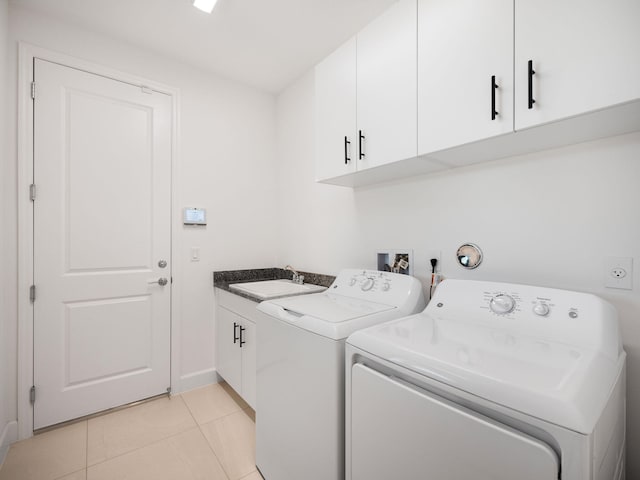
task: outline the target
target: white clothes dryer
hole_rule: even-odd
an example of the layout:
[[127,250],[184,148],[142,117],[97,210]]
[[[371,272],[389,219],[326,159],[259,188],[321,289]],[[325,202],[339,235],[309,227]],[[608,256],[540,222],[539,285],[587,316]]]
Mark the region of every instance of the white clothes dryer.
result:
[[258,309],[267,314],[257,325],[256,464],[265,480],[344,480],[344,384],[345,338],[356,330],[421,311],[425,305],[422,284],[411,276],[375,271],[346,269],[341,271],[332,285],[322,293],[270,300],[259,304]]
[[407,480],[431,478],[441,480],[615,480],[624,479],[625,423],[625,361],[615,308],[595,295],[539,287],[478,281],[446,280],[439,287],[424,312],[355,332],[346,342],[346,480]]

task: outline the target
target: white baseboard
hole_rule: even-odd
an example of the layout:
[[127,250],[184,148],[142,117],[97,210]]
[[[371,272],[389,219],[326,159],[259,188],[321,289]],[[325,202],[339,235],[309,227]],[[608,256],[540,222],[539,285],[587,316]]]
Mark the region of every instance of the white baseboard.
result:
[[188,374],[183,376],[178,380],[177,385],[172,385],[172,393],[177,394],[215,383],[219,383],[222,379],[214,368]]
[[6,424],[0,435],[0,466],[2,465],[5,459],[11,444],[18,440],[18,434],[17,421],[11,421]]

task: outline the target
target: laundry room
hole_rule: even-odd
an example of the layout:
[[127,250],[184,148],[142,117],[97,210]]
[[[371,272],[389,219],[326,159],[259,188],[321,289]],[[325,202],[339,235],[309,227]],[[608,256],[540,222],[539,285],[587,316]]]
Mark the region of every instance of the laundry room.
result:
[[[286,458],[276,461],[284,473],[270,476],[260,445],[290,445],[277,425],[302,402],[320,419],[324,412],[300,383],[281,387],[292,395],[281,403],[273,432],[260,429],[261,393],[283,376],[261,376],[260,326],[268,315],[300,314],[290,303],[257,309],[262,300],[298,295],[307,283],[330,290],[290,298],[314,297],[358,286],[357,300],[369,289],[396,292],[398,266],[415,278],[422,297],[403,316],[420,312],[449,280],[521,285],[589,294],[613,306],[626,362],[622,371],[626,456],[585,468],[589,479],[640,479],[640,335],[640,161],[640,59],[638,55],[640,8],[633,2],[615,0],[615,6],[545,3],[534,16],[528,1],[496,1],[480,10],[467,0],[329,0],[219,0],[211,13],[196,10],[191,0],[132,0],[98,1],[0,0],[0,246],[3,262],[0,285],[0,479],[194,478],[287,480]],[[251,386],[241,376],[237,387],[223,360],[222,323],[227,312],[234,349],[258,335],[257,357],[241,358],[253,368]],[[331,358],[339,367],[333,434],[344,440],[344,345],[352,329],[340,333],[310,330],[341,343]],[[485,22],[506,4],[508,43],[498,54],[481,56],[471,47],[492,36]],[[565,67],[535,58],[535,43],[569,56],[579,82],[560,80],[564,93],[545,89]],[[541,28],[536,23],[552,17],[544,40],[514,39],[514,21],[524,18],[526,35]],[[276,280],[280,295],[228,288],[228,284]],[[477,268],[464,268],[456,252],[467,243],[482,252]],[[342,73],[357,94],[350,99],[331,72],[353,56],[357,61]],[[525,433],[549,446],[554,458],[568,455],[561,442],[532,430]],[[399,55],[387,39],[410,13],[410,27],[393,39],[413,46]],[[593,21],[603,30],[596,39],[576,41],[581,23]],[[506,422],[484,404],[481,414],[516,431],[522,421]],[[335,450],[336,479],[345,479],[345,450]],[[574,337],[586,336],[586,307],[580,308]],[[506,73],[489,71],[494,57],[506,58]],[[462,83],[473,70],[480,70],[479,88]],[[274,363],[287,348],[265,343]],[[320,379],[320,365],[311,358],[307,378]],[[387,266],[379,264],[380,252],[399,252]],[[146,155],[153,161],[137,167],[128,155]],[[438,38],[447,56],[424,49]],[[110,148],[118,135],[130,149]],[[132,131],[147,132],[144,142],[133,141]],[[592,9],[573,23],[568,13]],[[65,359],[58,370],[46,354]],[[92,291],[94,278],[109,293]],[[414,63],[408,72],[399,64],[409,58]],[[546,308],[548,296],[532,293]],[[369,73],[376,82],[357,83]],[[560,104],[549,118],[543,112]],[[335,165],[324,164],[335,153]]]

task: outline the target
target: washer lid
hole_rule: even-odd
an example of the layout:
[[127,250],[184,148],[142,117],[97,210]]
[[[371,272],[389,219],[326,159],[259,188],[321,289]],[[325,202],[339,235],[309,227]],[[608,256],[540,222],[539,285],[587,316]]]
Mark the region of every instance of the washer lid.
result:
[[347,321],[364,316],[394,309],[395,307],[391,305],[387,305],[331,293],[330,293],[275,299],[270,302],[292,313],[300,316],[307,315],[312,316],[323,321],[333,323],[338,323]]
[[428,311],[356,332],[348,338],[348,343],[360,349],[410,370],[503,406],[587,435],[593,430],[624,361],[624,351],[618,359],[612,359],[591,348],[576,346],[518,333],[518,331],[494,328],[468,320],[435,318]]
[[341,340],[357,330],[401,316],[403,311],[396,306],[377,303],[336,294],[323,292],[323,293],[276,299],[262,302],[256,307],[261,311],[269,315],[292,325],[334,340]]

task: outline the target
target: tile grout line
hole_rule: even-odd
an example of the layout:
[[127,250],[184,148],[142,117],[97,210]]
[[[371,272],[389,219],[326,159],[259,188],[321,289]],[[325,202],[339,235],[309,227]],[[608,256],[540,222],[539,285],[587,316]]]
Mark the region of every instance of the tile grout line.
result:
[[86,471],[86,467],[85,469],[75,470],[77,471],[70,472],[60,477],[56,477],[55,479],[52,480],[59,480],[64,479],[64,478],[79,472],[82,471]]
[[[223,471],[229,480],[232,480],[232,478],[225,468],[223,463],[218,456],[208,439],[202,428],[204,426],[218,421],[240,412],[245,412],[250,409],[253,410],[249,404],[242,408],[225,389],[225,391],[230,398],[240,409],[221,416],[202,424],[198,422],[187,401],[183,398],[184,402],[195,421],[209,448],[215,456]],[[236,480],[241,480],[252,474],[254,472],[251,472],[246,475]],[[255,424],[255,421],[251,421]],[[257,472],[257,466],[255,470]],[[248,415],[250,419],[252,418]]]
[[88,420],[83,420],[86,424],[85,433],[85,464],[84,468],[70,472],[68,472],[59,477],[57,477],[53,480],[59,480],[84,470],[86,474],[87,470],[88,444]]
[[160,443],[169,439],[185,433],[195,428],[195,426],[189,428],[162,438],[147,444],[108,458],[95,463],[89,466],[88,463],[86,469],[105,463],[114,459],[119,458],[137,451]]
[[[144,445],[138,447],[133,449],[108,458],[95,463],[89,466],[88,461],[88,420],[87,423],[87,464],[86,468],[88,474],[88,469],[104,463],[116,458],[118,458],[142,449],[157,444],[174,437],[183,434],[188,431],[194,428],[193,426],[180,431],[161,438]],[[181,399],[187,410],[192,419],[193,419],[196,427],[198,424],[187,405],[183,398]],[[181,395],[176,395],[173,397],[181,397]]]
[[202,429],[202,426],[199,424],[197,424],[198,428],[206,443],[209,449],[212,453],[216,459],[227,479],[228,480],[232,480],[230,475],[227,471],[224,465],[221,461],[207,437]]
[[[183,403],[186,407],[188,412],[204,439],[209,449],[213,454],[220,466],[227,479],[232,480],[232,478],[225,468],[223,464],[210,443],[202,429],[202,426],[220,420],[236,413],[245,411],[249,406],[243,408],[239,406],[238,410],[227,414],[217,418],[204,424],[200,424],[196,419],[190,407],[181,394],[175,396],[180,398]],[[182,434],[194,428],[193,426],[187,429],[167,436],[150,443],[106,459],[89,466],[88,461],[88,419],[87,421],[87,435],[86,439],[87,443],[86,462],[87,479],[88,477],[88,469],[112,460],[132,453],[142,449],[159,443]],[[247,476],[251,474],[251,471]],[[240,480],[245,477],[241,477]]]
[[[197,427],[213,455],[220,466],[227,479],[228,480],[232,480],[229,474],[210,443],[207,437],[202,429],[202,425],[198,422],[187,401],[183,397],[182,399],[194,421],[196,423]],[[182,394],[179,395],[182,397]]]

